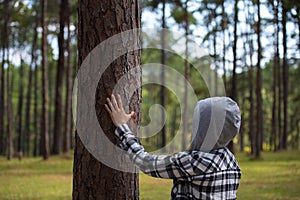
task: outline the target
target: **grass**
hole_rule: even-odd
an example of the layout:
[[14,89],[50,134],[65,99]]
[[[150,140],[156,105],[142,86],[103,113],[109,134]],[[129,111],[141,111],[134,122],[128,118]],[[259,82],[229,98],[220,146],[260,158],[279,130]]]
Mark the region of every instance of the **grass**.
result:
[[[72,185],[72,158],[63,156],[59,157],[52,157],[46,162],[42,161],[41,158],[27,158],[20,161],[15,159],[9,162],[3,157],[0,158],[0,200],[17,199],[47,199],[71,199]],[[296,199],[300,199],[300,160],[299,151],[289,151],[285,152],[274,153],[266,152],[262,154],[263,159],[256,161],[252,160],[245,154],[238,154],[237,157],[243,174],[238,194],[238,199]],[[154,178],[141,174],[140,177],[140,199],[143,200],[162,200],[169,199],[170,192],[172,185],[172,181]]]

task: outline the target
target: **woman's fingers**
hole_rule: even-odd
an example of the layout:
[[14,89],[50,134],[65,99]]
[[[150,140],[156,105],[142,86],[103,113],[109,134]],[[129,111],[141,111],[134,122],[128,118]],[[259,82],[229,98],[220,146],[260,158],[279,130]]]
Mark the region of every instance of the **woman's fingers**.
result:
[[109,106],[111,111],[114,111],[115,109],[111,102],[109,98],[107,98],[107,102]]
[[105,106],[105,107],[107,111],[110,115],[112,114],[110,109],[106,103]]
[[114,105],[115,110],[118,110],[119,108],[118,104],[114,95],[112,93],[111,99],[113,107]]
[[117,126],[121,124],[127,123],[129,119],[134,119],[134,112],[132,111],[131,113],[127,114],[126,113],[124,110],[122,100],[120,95],[116,95],[118,96],[116,97],[113,95],[111,95],[111,98],[107,98],[107,104],[105,104],[105,109],[106,109],[115,125]]
[[118,104],[120,109],[123,110],[123,106],[121,97],[118,93],[117,97],[118,95]]

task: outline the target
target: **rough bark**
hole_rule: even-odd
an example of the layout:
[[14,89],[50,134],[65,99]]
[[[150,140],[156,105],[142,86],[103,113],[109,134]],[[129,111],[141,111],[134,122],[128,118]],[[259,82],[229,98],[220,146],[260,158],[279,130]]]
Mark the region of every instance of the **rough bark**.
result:
[[[93,48],[108,38],[114,35],[133,28],[140,28],[140,12],[137,0],[124,1],[114,0],[109,1],[93,0],[78,0],[78,15],[79,19],[78,32],[79,66]],[[73,199],[138,199],[138,175],[135,173],[127,173],[115,170],[105,165],[94,158],[87,150],[80,139],[77,132],[75,138],[74,164],[73,169]],[[116,83],[125,73],[134,68],[139,72],[140,60],[140,51],[129,52],[113,61],[102,75],[99,82],[96,93],[96,112],[101,126],[110,141],[116,143],[116,139],[113,133],[115,129],[104,107],[104,103],[106,102],[106,98],[110,96]],[[141,89],[135,91],[133,97],[128,97],[132,87],[124,88],[123,97],[124,101],[130,101],[129,110],[134,110],[137,116],[137,122],[139,125],[140,113]],[[128,75],[127,80],[131,85],[140,87],[141,83],[140,76],[136,77]],[[124,38],[124,44],[128,45],[132,45]],[[114,152],[108,149],[106,153],[112,153],[112,157]]]

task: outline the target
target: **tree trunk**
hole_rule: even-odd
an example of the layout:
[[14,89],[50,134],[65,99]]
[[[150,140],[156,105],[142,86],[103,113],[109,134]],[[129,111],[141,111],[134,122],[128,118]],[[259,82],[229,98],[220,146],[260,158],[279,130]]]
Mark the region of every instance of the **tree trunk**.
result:
[[[231,94],[231,98],[236,101],[237,101],[237,84],[236,77],[237,59],[237,41],[238,39],[237,35],[238,17],[238,0],[235,0],[234,13],[234,32],[233,49],[233,68],[232,75]],[[234,147],[233,141],[230,141],[230,142],[228,145],[229,150],[234,153],[235,152]]]
[[[33,82],[33,87],[34,85],[33,92],[33,101],[34,99],[33,108],[33,123],[34,137],[33,142],[34,140],[33,149],[33,156],[38,156],[38,150],[40,146],[39,141],[39,129],[40,131],[39,124],[40,124],[38,119],[40,118],[37,116],[40,116],[38,112],[38,84],[39,86],[38,79],[38,68],[37,61],[38,60],[34,59],[34,63],[35,69],[34,67]],[[39,21],[40,19],[38,13],[36,16],[36,27],[39,27]],[[36,34],[34,37],[38,36],[37,35],[37,30],[36,28],[35,33]],[[40,47],[36,47],[37,50]]]
[[6,83],[7,91],[6,89],[7,95],[7,100],[6,98],[7,104],[7,144],[8,150],[7,159],[10,160],[12,159],[14,152],[13,140],[12,119],[12,84],[11,77],[12,79],[11,67],[9,59],[9,25],[8,27],[10,16],[10,4],[9,6],[10,1],[6,0],[4,2],[4,11],[5,15],[4,20],[4,32],[5,34],[3,36],[5,40],[3,46],[4,44],[4,49],[2,50],[6,51],[6,56],[4,64],[7,64],[7,74]]
[[21,59],[21,65],[19,70],[20,72],[19,92],[18,105],[18,156],[19,160],[21,160],[23,156],[23,93],[24,87],[23,89],[24,81],[24,62],[22,58]]
[[261,150],[261,136],[263,133],[263,120],[262,111],[262,97],[261,93],[262,83],[261,77],[262,79],[261,70],[261,43],[260,39],[261,33],[261,26],[260,7],[260,0],[258,0],[257,3],[257,14],[258,18],[257,25],[257,44],[258,48],[257,55],[257,76],[256,89],[257,107],[257,111],[256,115],[257,127],[255,141],[255,158],[258,159],[262,156],[260,154]]
[[[249,47],[249,53],[250,63],[248,75],[249,87],[249,101],[250,105],[249,114],[249,137],[251,149],[251,154],[254,155],[255,148],[254,141],[254,101],[253,94],[254,90],[253,71],[253,47],[253,41],[251,29],[250,27],[249,34],[247,34],[247,43]],[[248,3],[247,5],[247,16],[246,21],[249,27],[250,26],[251,28],[251,24],[253,23],[253,17],[250,13],[250,7]]]
[[9,41],[8,38],[9,33],[8,32],[8,21],[9,23],[8,6],[9,2],[10,1],[6,0],[2,3],[4,4],[3,6],[4,10],[2,16],[4,20],[4,23],[2,31],[3,36],[2,37],[2,54],[1,71],[1,75],[0,73],[1,79],[0,98],[0,109],[1,113],[0,118],[0,154],[4,154],[6,149],[4,139],[5,141],[4,128],[4,123],[5,111],[4,113],[5,107],[5,97],[4,99],[5,91],[5,63],[7,63],[7,59],[8,55],[6,55],[6,52],[8,52],[8,46],[7,42]]
[[226,19],[225,4],[225,0],[222,0],[222,6],[221,4],[222,10],[222,33],[223,39],[222,37],[223,47],[222,46],[223,50],[222,60],[223,68],[223,81],[225,90],[226,92],[227,87],[226,68],[226,38],[225,33],[226,35],[225,31],[227,26],[227,21],[226,23],[227,17]]
[[190,80],[190,67],[188,59],[189,59],[188,52],[188,44],[189,26],[188,12],[187,8],[188,4],[188,0],[186,0],[185,3],[184,11],[185,23],[185,61],[184,59],[185,65],[185,74],[184,93],[184,99],[183,118],[183,128],[182,143],[182,147],[183,151],[187,146],[186,142],[188,131],[188,88],[188,83]]
[[5,63],[4,57],[5,59],[5,48],[2,48],[2,57],[1,70],[0,74],[1,78],[0,77],[1,82],[0,93],[0,109],[1,113],[0,118],[0,155],[3,155],[5,151],[4,132],[4,118],[5,114],[4,109],[4,104],[5,82],[5,71],[4,67]]
[[[126,1],[114,0],[104,2],[100,0],[79,0],[78,5],[78,16],[79,20],[78,29],[78,39],[79,61],[80,65],[93,48],[102,42],[114,35],[133,28],[140,28],[140,18],[139,1],[135,0]],[[124,172],[113,169],[98,161],[88,152],[77,132],[75,136],[75,144],[73,174],[73,199],[139,199],[138,194],[138,175],[135,173]],[[125,102],[130,102],[129,110],[134,110],[137,116],[136,121],[138,128],[140,116],[141,86],[140,51],[127,52],[112,62],[100,78],[96,93],[96,112],[101,126],[104,131],[107,138],[113,143],[117,142],[113,133],[115,129],[110,119],[108,114],[105,110],[104,105],[106,98],[110,96],[118,80],[131,69],[136,69],[137,73],[136,77],[131,75],[125,75],[126,83],[130,84],[130,88],[124,86],[122,95]],[[132,47],[133,42],[124,37],[122,40],[124,49]],[[100,145],[97,149],[105,151],[115,157],[115,150],[108,149],[104,150]],[[121,158],[120,165],[127,165]],[[113,51],[107,55],[112,56],[117,51]],[[132,88],[139,88],[133,92]],[[128,96],[131,92],[134,96]],[[82,92],[79,87],[78,93]],[[90,76],[88,71],[86,76]]]
[[[274,15],[275,39],[274,43],[275,51],[274,59],[273,74],[273,89],[272,87],[273,93],[272,112],[272,128],[270,145],[271,147],[273,146],[275,152],[277,148],[277,139],[276,139],[278,134],[277,123],[277,109],[276,111],[277,105],[277,87],[278,83],[277,80],[278,72],[277,72],[280,65],[279,64],[280,60],[279,55],[279,29],[278,10],[278,2],[279,1],[274,1],[273,4]],[[275,2],[276,2],[276,6],[275,3]]]
[[60,20],[60,30],[58,35],[58,39],[59,55],[57,66],[56,83],[55,104],[55,117],[54,122],[55,122],[54,126],[53,143],[53,152],[54,154],[58,154],[61,152],[62,148],[62,126],[63,124],[61,123],[62,119],[62,88],[64,69],[65,61],[64,63],[65,43],[64,36],[65,32],[64,30],[67,19],[65,18],[67,17],[66,12],[68,0],[61,0],[60,7],[60,12],[59,16]]
[[43,159],[46,160],[48,159],[50,155],[49,136],[48,106],[48,88],[47,81],[48,83],[47,68],[47,27],[46,23],[47,9],[47,0],[41,0],[42,18],[41,17],[42,33],[42,94],[43,98],[42,105],[42,127],[41,135],[42,133],[43,150],[42,155],[43,153]]
[[39,124],[38,116],[40,116],[38,112],[38,93],[37,95],[38,87],[38,66],[35,60],[34,77],[34,94],[33,92],[34,98],[34,112],[33,116],[34,120],[34,143],[33,152],[33,156],[38,156],[39,154],[40,145],[39,141],[40,141],[38,136],[40,135],[39,132],[40,128],[39,127],[40,122]]
[[32,42],[31,57],[31,62],[29,67],[28,88],[26,98],[26,102],[25,121],[25,127],[24,134],[26,138],[26,151],[28,154],[29,156],[30,152],[30,131],[31,113],[30,114],[31,108],[32,87],[33,71],[33,65],[36,64],[36,58],[35,54],[36,48],[37,35],[38,21],[38,16],[36,16],[36,19],[34,27],[34,34]]
[[287,2],[282,0],[282,25],[283,37],[282,39],[283,47],[283,92],[283,134],[281,139],[282,145],[282,147],[285,151],[287,148],[288,126],[288,72],[287,53],[287,29],[286,25],[287,21],[287,16],[286,3]]
[[72,93],[72,76],[73,72],[71,64],[71,52],[70,48],[71,40],[70,19],[71,15],[71,11],[70,7],[71,2],[72,1],[68,0],[66,2],[67,23],[68,33],[68,37],[66,45],[66,50],[68,57],[67,56],[66,71],[66,93],[65,112],[65,128],[63,144],[63,152],[67,152],[70,150],[71,146],[71,142],[70,138],[71,134],[71,115]]
[[7,123],[8,141],[8,160],[11,160],[13,156],[14,152],[13,137],[12,119],[12,83],[11,79],[12,79],[11,67],[8,60],[7,76],[7,80],[6,78],[7,84]]
[[[165,0],[162,0],[162,25],[161,40],[161,44],[162,48],[161,53],[161,63],[162,67],[161,76],[161,88],[160,95],[161,105],[164,109],[165,107],[165,66],[166,61],[165,50],[165,45],[166,41],[165,34],[166,36],[165,29],[165,22],[166,24],[165,15],[165,4],[166,4]],[[166,146],[166,137],[165,114],[164,110],[163,109],[161,114],[162,116],[162,128],[161,132],[162,134],[162,139],[161,148],[164,149],[166,148],[162,148]]]

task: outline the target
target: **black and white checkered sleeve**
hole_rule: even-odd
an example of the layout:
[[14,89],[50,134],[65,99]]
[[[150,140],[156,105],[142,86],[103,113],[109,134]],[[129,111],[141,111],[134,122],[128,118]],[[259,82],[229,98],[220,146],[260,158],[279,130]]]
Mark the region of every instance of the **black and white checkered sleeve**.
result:
[[164,155],[154,155],[146,152],[143,146],[139,143],[126,124],[123,124],[116,129],[115,134],[119,137],[120,141],[120,145],[122,149],[126,151],[135,164],[145,173],[153,177],[168,178],[175,179],[173,178],[188,177],[186,178],[196,175],[203,174],[213,172],[216,166],[212,162],[213,157],[205,156],[203,157],[198,154],[194,154],[190,152],[181,152],[171,155],[166,156]]

